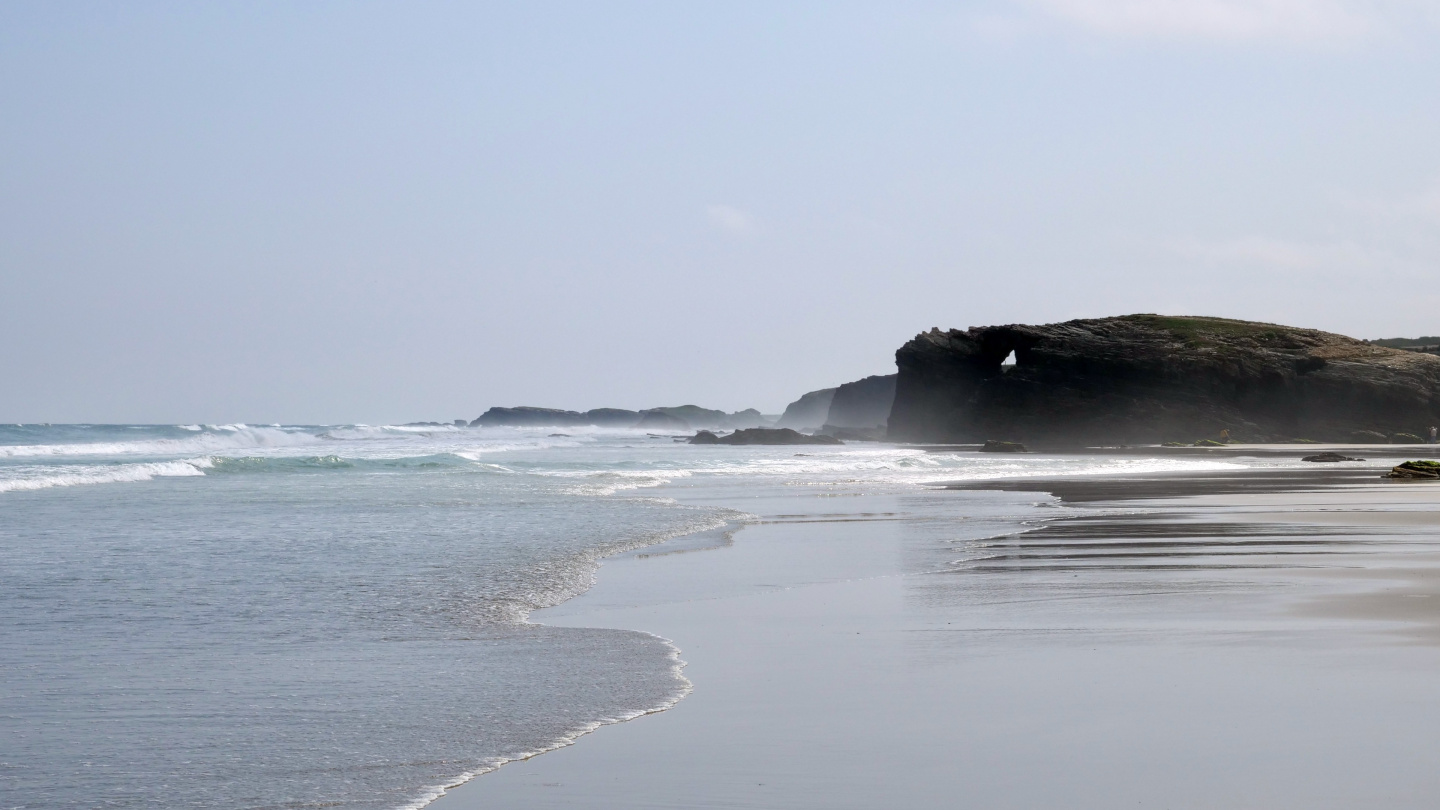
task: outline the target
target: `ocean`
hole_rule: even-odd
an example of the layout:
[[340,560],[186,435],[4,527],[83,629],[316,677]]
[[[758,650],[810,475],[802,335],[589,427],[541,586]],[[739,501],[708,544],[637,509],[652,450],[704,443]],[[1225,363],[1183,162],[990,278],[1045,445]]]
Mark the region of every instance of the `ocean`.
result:
[[[0,808],[419,808],[450,786],[508,762],[565,744],[590,730],[671,706],[691,688],[683,673],[683,642],[632,631],[549,627],[528,622],[529,614],[587,590],[603,557],[680,538],[733,534],[754,516],[676,493],[784,486],[829,488],[838,494],[917,490],[937,482],[988,478],[1224,469],[1247,462],[1134,456],[995,456],[869,443],[794,447],[690,446],[670,436],[621,429],[234,425],[0,425]],[[1016,514],[1012,531],[1037,516]]]

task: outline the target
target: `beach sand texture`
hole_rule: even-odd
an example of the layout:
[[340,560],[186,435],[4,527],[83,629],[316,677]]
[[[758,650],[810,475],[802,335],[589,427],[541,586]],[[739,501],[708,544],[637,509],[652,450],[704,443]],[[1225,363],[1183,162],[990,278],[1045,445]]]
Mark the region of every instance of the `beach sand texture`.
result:
[[[672,639],[679,646],[695,691],[669,711],[602,729],[568,747],[485,774],[431,804],[437,810],[532,808],[1289,808],[1434,807],[1440,796],[1440,538],[1440,485],[1382,482],[1377,468],[972,484],[961,490],[846,496],[787,487],[702,497],[761,517],[716,548],[658,547],[608,560],[588,594],[532,617],[547,624],[641,629]],[[1028,521],[1027,532],[996,537],[1018,520]]]

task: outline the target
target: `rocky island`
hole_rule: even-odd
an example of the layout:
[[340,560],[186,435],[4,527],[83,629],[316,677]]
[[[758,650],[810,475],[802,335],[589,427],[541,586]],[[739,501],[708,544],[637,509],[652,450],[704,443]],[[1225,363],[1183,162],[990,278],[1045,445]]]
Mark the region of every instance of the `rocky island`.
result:
[[748,409],[732,413],[689,405],[653,408],[640,411],[611,408],[598,408],[583,412],[530,406],[508,407],[492,407],[468,425],[472,427],[493,427],[500,426],[523,427],[564,427],[587,426],[665,430],[688,430],[698,428],[734,429],[768,425],[769,421],[756,409]]
[[1055,446],[1154,443],[1220,435],[1223,430],[1236,441],[1281,441],[1301,439],[1338,442],[1428,435],[1429,426],[1440,424],[1440,357],[1310,329],[1209,317],[1175,317],[1143,314],[1041,325],[1007,325],[922,333],[897,350],[896,392],[888,426],[891,440],[937,442],[1017,441]]
[[718,435],[709,431],[700,431],[687,441],[691,444],[762,445],[840,445],[844,442],[834,437],[825,435],[809,435],[787,428],[753,428],[739,430],[727,435]]

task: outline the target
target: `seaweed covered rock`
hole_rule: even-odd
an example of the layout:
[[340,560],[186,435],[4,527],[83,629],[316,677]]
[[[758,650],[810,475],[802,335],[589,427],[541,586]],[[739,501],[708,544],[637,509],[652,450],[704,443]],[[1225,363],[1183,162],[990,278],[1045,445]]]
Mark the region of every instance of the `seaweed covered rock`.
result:
[[1044,325],[1007,325],[922,333],[898,350],[896,392],[888,426],[890,438],[904,441],[977,442],[1001,434],[1032,445],[1152,444],[1180,436],[1214,436],[1227,429],[1239,441],[1272,441],[1304,436],[1323,441],[1347,441],[1357,431],[1376,431],[1381,439],[1394,432],[1423,434],[1440,421],[1440,357],[1383,346],[1317,330],[1217,318],[1133,315]]
[[1364,461],[1365,459],[1349,457],[1335,452],[1324,452],[1303,457],[1301,460],[1305,462],[1326,463],[1330,463],[1354,461]]
[[1394,467],[1384,477],[1400,479],[1411,479],[1434,480],[1440,479],[1440,462],[1424,460],[1408,461]]

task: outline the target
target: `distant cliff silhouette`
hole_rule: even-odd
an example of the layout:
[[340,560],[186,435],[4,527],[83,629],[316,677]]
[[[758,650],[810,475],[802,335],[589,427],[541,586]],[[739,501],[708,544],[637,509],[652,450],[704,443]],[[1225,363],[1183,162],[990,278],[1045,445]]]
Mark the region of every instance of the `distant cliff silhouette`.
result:
[[[936,442],[978,442],[993,439],[1057,445],[1146,443],[1220,436],[1221,430],[1237,441],[1279,441],[1301,438],[1323,441],[1347,441],[1405,434],[1427,435],[1429,426],[1440,424],[1440,357],[1371,343],[1317,330],[1217,318],[1132,315],[1043,325],[1007,325],[922,333],[897,351],[898,376],[888,435],[892,440]],[[1013,351],[1015,366],[1001,366]]]

